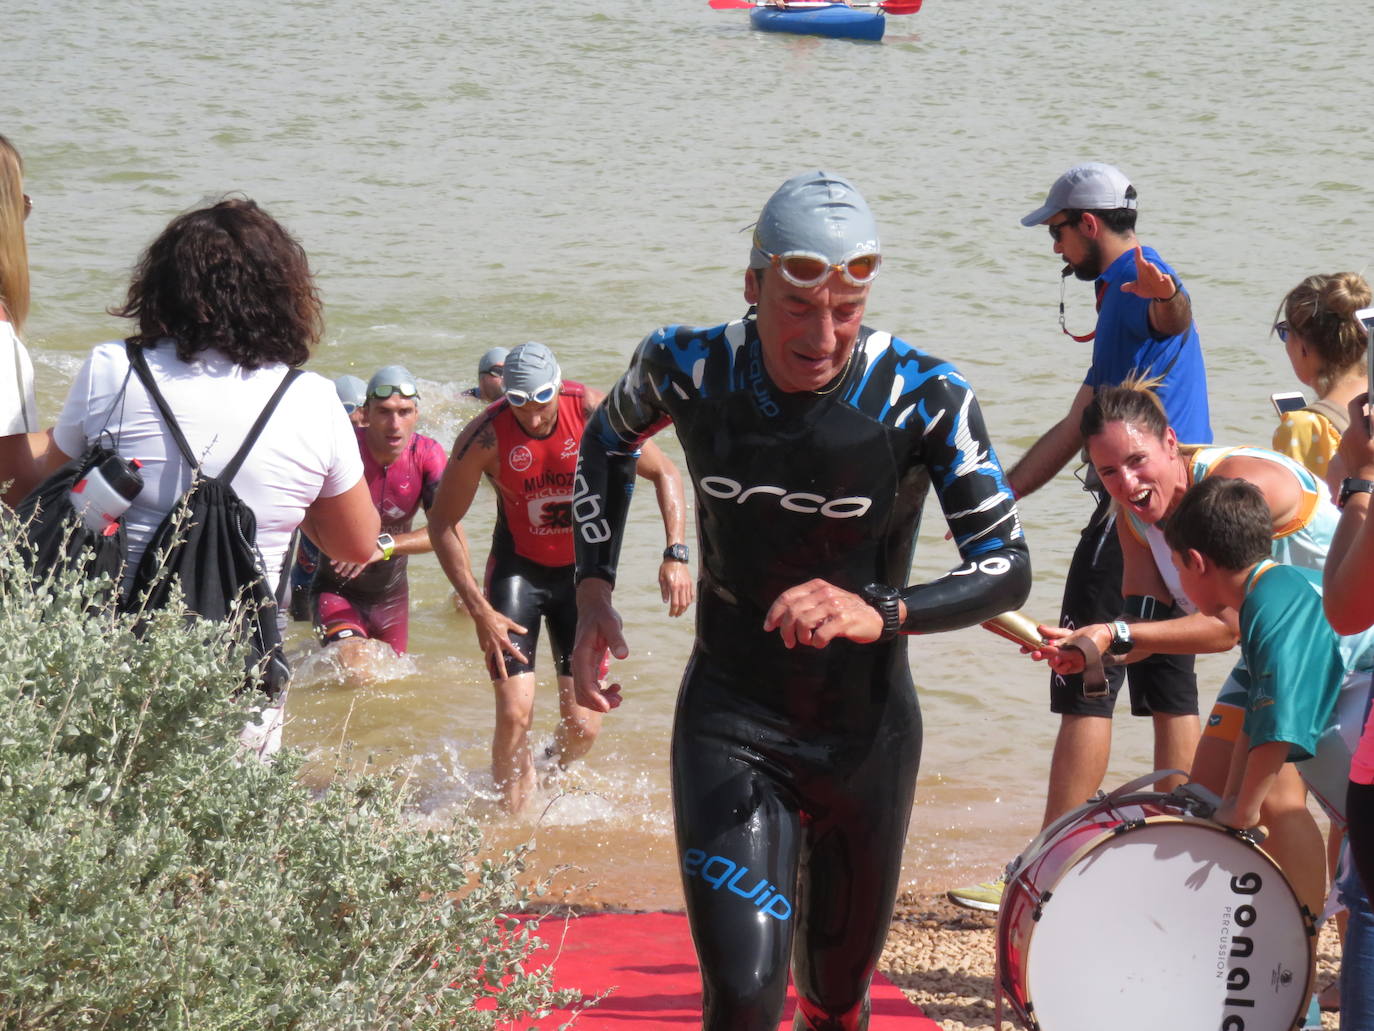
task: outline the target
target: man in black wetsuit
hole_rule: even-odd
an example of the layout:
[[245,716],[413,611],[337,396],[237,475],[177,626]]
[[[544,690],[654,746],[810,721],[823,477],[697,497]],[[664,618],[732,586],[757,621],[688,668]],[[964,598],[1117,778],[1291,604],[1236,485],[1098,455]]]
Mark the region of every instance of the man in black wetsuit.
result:
[[[921,748],[921,721],[902,635],[965,627],[1022,604],[1030,587],[1030,565],[1019,519],[972,390],[952,365],[861,323],[867,296],[882,261],[876,227],[863,197],[842,177],[816,171],[788,179],[765,205],[754,235],[744,297],[753,306],[745,318],[706,330],[669,326],[650,334],[585,429],[574,498],[579,615],[573,670],[580,704],[605,713],[619,704],[619,686],[597,684],[597,664],[606,647],[619,659],[629,654],[611,599],[636,450],[644,439],[672,421],[684,448],[696,490],[701,571],[696,644],[682,683],[673,730],[672,779],[680,870],[704,984],[703,1025],[712,1031],[775,1031],[784,1005],[789,959],[798,991],[797,1029],[862,1029],[868,1024],[868,989],[891,918]],[[933,483],[962,557],[961,565],[933,582],[906,586],[921,509]]]

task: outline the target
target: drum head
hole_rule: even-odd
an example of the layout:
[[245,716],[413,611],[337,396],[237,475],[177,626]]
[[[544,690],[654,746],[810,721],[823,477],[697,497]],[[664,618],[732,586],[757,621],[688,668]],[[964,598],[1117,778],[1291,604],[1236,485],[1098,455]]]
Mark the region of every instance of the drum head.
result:
[[1093,841],[1069,864],[1044,903],[1026,953],[1026,999],[1041,1031],[1159,1031],[1164,1028],[1244,1028],[1248,1031],[1283,1031],[1294,1027],[1308,1000],[1312,942],[1309,926],[1285,877],[1264,853],[1209,823],[1165,817]]

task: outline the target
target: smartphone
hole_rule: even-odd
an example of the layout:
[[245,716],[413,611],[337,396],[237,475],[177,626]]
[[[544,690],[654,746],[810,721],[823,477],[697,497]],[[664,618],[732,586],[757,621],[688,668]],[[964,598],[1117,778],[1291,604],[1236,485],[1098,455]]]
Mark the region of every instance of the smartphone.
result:
[[1280,418],[1286,413],[1305,407],[1307,403],[1303,393],[1295,391],[1288,392],[1277,392],[1271,395],[1271,402]]
[[[1374,403],[1374,308],[1367,308],[1356,311],[1355,316],[1364,326],[1366,333],[1366,353],[1368,370],[1367,383],[1370,403]],[[1370,416],[1366,414],[1366,428],[1370,429]]]

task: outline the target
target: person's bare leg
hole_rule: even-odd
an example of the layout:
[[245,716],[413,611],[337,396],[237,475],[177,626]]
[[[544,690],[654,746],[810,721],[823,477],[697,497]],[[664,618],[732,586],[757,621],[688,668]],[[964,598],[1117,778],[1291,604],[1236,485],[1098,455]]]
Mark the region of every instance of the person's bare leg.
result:
[[1112,720],[1106,717],[1066,714],[1061,716],[1061,722],[1052,757],[1046,806],[1042,827],[1047,826],[1065,813],[1083,804],[1098,790],[1105,775],[1110,755]]
[[1326,855],[1321,833],[1307,806],[1306,789],[1294,765],[1286,762],[1261,806],[1261,825],[1268,831],[1262,847],[1282,869],[1299,900],[1314,916],[1319,916],[1324,908],[1326,877]]
[[1221,796],[1225,790],[1233,749],[1233,742],[1220,738],[1203,735],[1199,738],[1190,768],[1191,780]]
[[1191,769],[1200,737],[1200,722],[1196,714],[1187,715],[1156,713],[1152,716],[1154,727],[1154,770],[1176,769],[1186,771],[1183,775],[1164,778],[1155,784],[1156,791],[1167,792],[1189,780],[1187,772]]
[[586,755],[592,747],[599,733],[602,714],[577,704],[572,676],[558,676],[560,719],[555,732],[555,751],[558,764],[562,769]]
[[504,808],[510,813],[518,813],[536,786],[536,777],[528,742],[533,713],[536,681],[534,673],[524,673],[493,682],[496,705],[496,716],[491,748],[493,780],[502,792]]

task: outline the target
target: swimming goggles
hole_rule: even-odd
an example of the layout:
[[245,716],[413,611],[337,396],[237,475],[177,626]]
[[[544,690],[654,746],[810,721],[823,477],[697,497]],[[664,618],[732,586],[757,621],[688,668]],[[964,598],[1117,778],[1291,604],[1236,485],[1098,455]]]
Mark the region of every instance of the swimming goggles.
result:
[[881,264],[881,255],[871,251],[852,254],[839,264],[832,264],[823,256],[814,252],[791,251],[780,254],[768,254],[771,266],[777,269],[786,281],[797,287],[813,287],[822,284],[832,271],[838,272],[845,281],[854,286],[863,286],[872,282],[878,274]]
[[1273,325],[1272,330],[1278,337],[1281,342],[1286,343],[1292,330],[1291,323],[1287,320],[1282,320]]
[[379,399],[385,399],[390,397],[394,394],[404,398],[418,398],[418,389],[414,383],[401,383],[397,384],[379,384],[370,391],[368,396]]
[[557,395],[560,385],[558,381],[553,381],[542,386],[533,391],[525,391],[513,388],[506,389],[505,397],[513,407],[521,407],[530,402],[538,404],[546,404],[553,400]]

